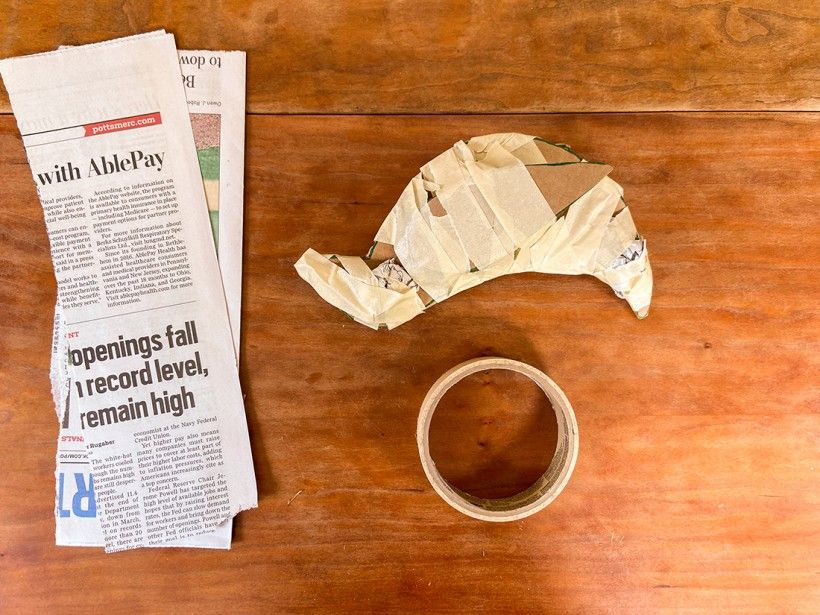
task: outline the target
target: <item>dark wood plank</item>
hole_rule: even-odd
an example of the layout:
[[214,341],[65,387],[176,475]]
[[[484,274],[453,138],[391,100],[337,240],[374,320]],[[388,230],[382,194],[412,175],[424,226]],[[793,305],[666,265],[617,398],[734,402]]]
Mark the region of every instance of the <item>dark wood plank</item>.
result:
[[[175,32],[180,48],[225,48],[248,50],[248,107],[252,112],[305,113],[554,112],[652,110],[820,110],[818,27],[820,23],[820,4],[807,0],[720,0],[643,2],[616,0],[597,2],[518,1],[464,2],[370,0],[276,3],[178,1],[174,2],[108,2],[7,0],[0,11],[0,57],[47,50],[62,44],[80,44],[160,28]],[[0,110],[9,110],[4,91],[0,97]]]
[[[248,125],[245,301],[242,373],[261,499],[260,508],[239,516],[233,551],[142,550],[106,556],[102,552],[53,546],[53,461],[56,430],[48,383],[50,323],[54,292],[43,219],[12,118],[0,118],[0,167],[3,171],[3,206],[0,210],[0,454],[0,610],[10,613],[79,610],[113,614],[141,612],[578,612],[811,612],[819,602],[820,526],[818,343],[820,143],[816,114],[641,114],[472,117],[251,117]],[[502,278],[452,298],[393,332],[374,332],[354,323],[320,300],[291,267],[304,248],[361,254],[407,180],[429,159],[461,137],[501,130],[525,131],[568,142],[590,158],[612,163],[649,245],[657,280],[650,318],[640,322],[605,286],[589,278],[525,275]],[[448,508],[425,481],[413,439],[418,408],[429,385],[451,365],[484,353],[520,359],[544,369],[563,387],[575,407],[581,434],[581,457],[567,489],[548,509],[524,521],[503,525],[476,522]],[[493,454],[495,439],[482,451],[477,441],[466,452],[478,466]]]

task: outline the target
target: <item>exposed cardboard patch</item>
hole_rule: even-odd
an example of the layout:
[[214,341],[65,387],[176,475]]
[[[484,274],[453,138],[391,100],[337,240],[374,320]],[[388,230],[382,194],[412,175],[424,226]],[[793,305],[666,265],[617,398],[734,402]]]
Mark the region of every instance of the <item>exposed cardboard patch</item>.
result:
[[372,250],[368,255],[368,259],[372,259],[378,263],[396,256],[394,248],[392,245],[381,242],[375,242]]
[[431,215],[435,217],[442,217],[448,215],[437,196],[428,201],[428,206],[430,210]]
[[536,138],[533,142],[544,158],[546,164],[552,164],[566,162],[577,162],[581,161],[581,157],[568,149]]
[[573,164],[544,165],[528,166],[527,169],[552,210],[556,214],[564,209],[593,187],[612,171],[613,167],[603,164],[578,162]]

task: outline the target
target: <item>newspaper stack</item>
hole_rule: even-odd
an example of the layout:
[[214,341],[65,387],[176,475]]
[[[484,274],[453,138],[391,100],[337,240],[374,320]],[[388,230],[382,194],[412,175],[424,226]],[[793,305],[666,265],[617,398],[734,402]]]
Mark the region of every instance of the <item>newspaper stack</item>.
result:
[[177,51],[172,35],[161,31],[107,42],[0,61],[2,72],[44,212],[58,288],[51,367],[52,388],[59,425],[56,467],[56,540],[58,545],[103,546],[107,552],[150,546],[230,547],[233,515],[257,505],[256,487],[238,370],[242,259],[245,57],[243,52]]

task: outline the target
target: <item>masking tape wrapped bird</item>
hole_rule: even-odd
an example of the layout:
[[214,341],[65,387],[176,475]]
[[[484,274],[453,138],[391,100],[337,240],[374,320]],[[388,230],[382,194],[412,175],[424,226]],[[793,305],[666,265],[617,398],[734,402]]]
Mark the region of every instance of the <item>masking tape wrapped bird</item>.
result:
[[485,281],[507,274],[530,272],[553,274],[591,275],[606,283],[641,319],[648,314],[653,284],[645,239],[637,231],[620,185],[610,178],[611,165],[588,161],[567,146],[515,132],[474,137],[461,141],[423,166],[408,184],[376,234],[373,245],[364,257],[323,254],[309,248],[294,265],[299,274],[320,296],[358,322],[372,328],[392,328],[405,323],[433,305]]

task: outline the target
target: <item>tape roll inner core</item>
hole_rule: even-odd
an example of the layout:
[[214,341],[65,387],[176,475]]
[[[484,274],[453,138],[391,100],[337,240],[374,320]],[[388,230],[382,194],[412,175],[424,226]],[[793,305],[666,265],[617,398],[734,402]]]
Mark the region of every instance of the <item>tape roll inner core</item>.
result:
[[[453,507],[474,518],[492,521],[510,521],[526,517],[542,509],[555,499],[568,482],[577,458],[579,441],[577,423],[569,401],[559,387],[541,371],[524,363],[498,357],[487,357],[468,361],[456,366],[441,376],[428,393],[422,405],[417,428],[417,440],[422,465],[430,483],[443,499]],[[429,440],[429,430],[433,415],[439,402],[449,389],[464,378],[477,372],[496,369],[510,370],[522,374],[534,381],[548,398],[556,415],[558,434],[556,451],[548,468],[530,487],[519,493],[508,497],[489,499],[477,497],[459,489],[447,481],[438,470],[430,453]]]

